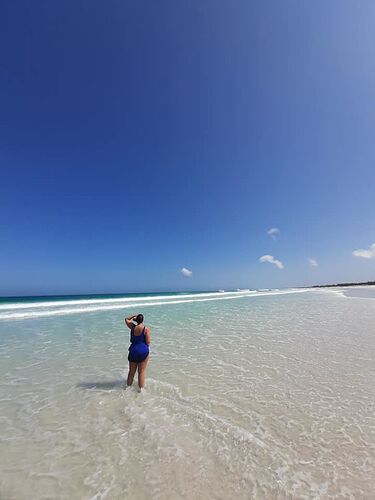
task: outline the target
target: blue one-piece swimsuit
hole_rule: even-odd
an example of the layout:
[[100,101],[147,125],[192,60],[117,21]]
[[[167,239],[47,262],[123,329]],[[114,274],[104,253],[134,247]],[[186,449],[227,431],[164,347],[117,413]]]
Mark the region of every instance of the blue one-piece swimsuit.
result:
[[131,344],[129,350],[128,361],[132,362],[139,363],[145,360],[149,354],[149,348],[145,340],[145,327],[140,335],[134,335],[134,326],[131,330],[131,339],[130,337]]

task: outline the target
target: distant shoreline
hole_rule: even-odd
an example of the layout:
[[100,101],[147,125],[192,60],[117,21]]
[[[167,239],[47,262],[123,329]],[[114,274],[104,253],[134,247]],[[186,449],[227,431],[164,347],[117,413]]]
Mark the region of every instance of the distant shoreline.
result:
[[342,287],[361,286],[375,286],[375,281],[369,281],[367,282],[362,282],[344,283],[330,284],[318,285],[314,285],[310,288],[317,288],[336,287]]

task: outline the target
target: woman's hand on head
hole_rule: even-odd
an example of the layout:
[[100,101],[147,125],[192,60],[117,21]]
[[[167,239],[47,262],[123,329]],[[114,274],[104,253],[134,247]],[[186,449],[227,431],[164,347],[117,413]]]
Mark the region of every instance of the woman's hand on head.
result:
[[126,317],[124,321],[125,321],[126,326],[131,329],[133,325],[132,321],[138,316],[136,315],[133,315]]

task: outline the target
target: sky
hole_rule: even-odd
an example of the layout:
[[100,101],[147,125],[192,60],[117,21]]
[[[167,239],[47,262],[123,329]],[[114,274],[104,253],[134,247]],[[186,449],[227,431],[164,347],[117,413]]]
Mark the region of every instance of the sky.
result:
[[375,279],[375,181],[375,2],[338,0],[309,2],[296,0],[257,2],[241,0],[144,1],[140,0],[41,1],[5,0],[0,7],[0,295],[95,293],[283,287]]

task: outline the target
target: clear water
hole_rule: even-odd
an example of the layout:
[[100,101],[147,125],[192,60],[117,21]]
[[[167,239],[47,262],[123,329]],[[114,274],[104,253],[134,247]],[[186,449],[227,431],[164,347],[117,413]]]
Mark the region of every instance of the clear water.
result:
[[[56,498],[67,499],[260,499],[375,498],[375,300],[344,297],[333,291],[314,290],[301,293],[273,292],[153,299],[135,297],[132,303],[116,298],[104,303],[31,305],[9,309],[9,303],[0,307],[0,342],[1,352],[0,383],[1,424],[0,499]],[[146,390],[140,394],[133,388],[123,391],[122,384],[127,371],[128,332],[123,325],[123,316],[133,312],[143,312],[152,331],[152,350],[146,377]]]

